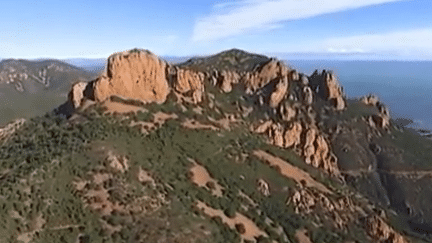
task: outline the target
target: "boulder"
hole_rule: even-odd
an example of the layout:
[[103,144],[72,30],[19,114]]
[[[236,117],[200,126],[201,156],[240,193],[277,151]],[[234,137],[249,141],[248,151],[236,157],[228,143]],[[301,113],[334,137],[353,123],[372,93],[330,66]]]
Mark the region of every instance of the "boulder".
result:
[[264,180],[260,178],[257,182],[257,188],[259,192],[263,194],[263,195],[267,197],[268,196],[270,196],[270,193],[268,183],[264,181]]

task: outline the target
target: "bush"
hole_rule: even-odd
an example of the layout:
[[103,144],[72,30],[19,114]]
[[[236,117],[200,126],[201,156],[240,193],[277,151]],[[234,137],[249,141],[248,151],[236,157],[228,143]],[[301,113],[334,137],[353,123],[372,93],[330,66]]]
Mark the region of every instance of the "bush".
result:
[[234,218],[236,214],[236,210],[237,211],[235,206],[234,204],[230,204],[224,211],[224,213],[227,217],[232,218]]
[[242,234],[246,233],[246,229],[243,223],[237,223],[239,224],[235,224],[235,227],[238,233]]

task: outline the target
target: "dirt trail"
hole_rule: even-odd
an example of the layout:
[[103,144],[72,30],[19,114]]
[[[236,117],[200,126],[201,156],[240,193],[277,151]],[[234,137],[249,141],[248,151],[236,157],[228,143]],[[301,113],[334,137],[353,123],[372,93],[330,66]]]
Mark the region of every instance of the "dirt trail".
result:
[[227,224],[231,229],[235,229],[235,224],[243,224],[245,229],[245,233],[241,235],[242,239],[251,241],[256,242],[255,237],[263,236],[267,237],[267,234],[256,226],[254,222],[240,213],[236,213],[234,218],[230,218],[225,215],[222,210],[217,210],[208,206],[204,203],[200,201],[197,201],[196,206],[198,209],[203,210],[204,213],[211,217],[215,217],[219,216],[225,224]]
[[264,161],[272,167],[280,168],[280,172],[284,177],[290,178],[294,180],[298,183],[302,183],[303,180],[308,187],[314,187],[319,190],[325,193],[334,194],[326,186],[320,183],[314,179],[306,172],[294,166],[278,157],[276,157],[262,150],[255,150],[252,154]]

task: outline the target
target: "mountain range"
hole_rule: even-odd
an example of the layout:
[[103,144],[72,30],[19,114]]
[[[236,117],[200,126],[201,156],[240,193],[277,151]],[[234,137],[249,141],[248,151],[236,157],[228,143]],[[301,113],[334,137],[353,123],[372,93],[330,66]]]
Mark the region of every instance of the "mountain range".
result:
[[[47,63],[24,75],[9,73],[4,84],[16,93],[30,93],[49,88],[56,92],[69,85],[69,92],[62,105],[44,115],[12,122],[0,129],[0,228],[1,242],[311,242],[432,242],[432,209],[429,205],[432,199],[432,141],[405,128],[402,123],[391,118],[388,107],[375,96],[368,95],[355,99],[347,98],[335,74],[328,70],[317,70],[310,75],[299,72],[277,59],[234,49],[206,57],[195,57],[180,63],[168,62],[147,50],[134,49],[112,55],[107,59],[104,71],[96,74],[81,70],[83,79],[78,77],[56,81],[54,71],[67,73],[74,68],[66,64],[56,68]],[[16,70],[24,70],[15,59],[6,64]]]

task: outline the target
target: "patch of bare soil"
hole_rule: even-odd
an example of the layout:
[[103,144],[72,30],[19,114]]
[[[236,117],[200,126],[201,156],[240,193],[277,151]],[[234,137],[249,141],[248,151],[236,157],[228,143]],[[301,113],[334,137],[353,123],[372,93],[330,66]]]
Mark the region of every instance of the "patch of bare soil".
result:
[[232,229],[236,229],[236,225],[242,224],[244,227],[244,232],[240,234],[242,239],[251,241],[256,242],[255,237],[263,236],[267,237],[268,236],[265,232],[258,228],[254,222],[240,213],[236,213],[234,217],[232,218],[227,217],[222,210],[218,210],[208,206],[204,203],[200,201],[197,201],[195,206],[200,210],[201,210],[207,215],[211,217],[220,217],[224,223],[228,225]]
[[333,192],[329,190],[326,186],[320,183],[314,179],[306,172],[297,167],[294,166],[278,157],[272,155],[262,150],[255,150],[252,154],[264,161],[272,167],[275,167],[282,175],[286,177],[294,180],[300,184],[306,183],[306,186],[310,187],[314,187],[324,193],[333,194]]
[[31,232],[26,232],[19,235],[18,234],[17,240],[22,242],[27,243],[32,242],[34,234],[42,230],[46,222],[46,220],[44,219],[42,214],[40,214],[29,223]]
[[179,117],[174,113],[169,114],[162,112],[158,112],[153,114],[153,118],[151,122],[139,121],[137,122],[132,120],[129,126],[134,127],[139,127],[142,133],[146,135],[150,132],[156,129],[161,127],[167,120],[173,119],[177,119]]
[[295,236],[295,237],[299,243],[312,243],[312,242],[307,235],[307,230],[305,229],[300,229],[296,231]]
[[195,120],[187,118],[181,125],[186,128],[191,129],[209,129],[215,131],[219,130],[220,129],[212,125],[203,124]]
[[224,188],[216,181],[218,180],[213,179],[204,166],[201,165],[197,163],[193,160],[189,159],[193,164],[189,171],[191,174],[191,178],[192,182],[200,187],[204,187],[210,190],[211,191],[213,195],[220,197],[222,196],[222,191]]
[[147,112],[149,112],[147,110],[141,107],[121,103],[112,101],[108,99],[102,103],[102,106],[106,108],[107,109],[105,113],[106,114],[110,114],[117,113],[121,114],[132,113],[137,113],[138,111]]

